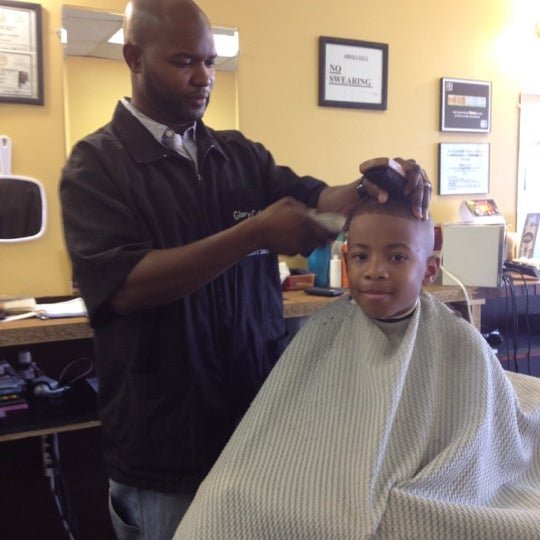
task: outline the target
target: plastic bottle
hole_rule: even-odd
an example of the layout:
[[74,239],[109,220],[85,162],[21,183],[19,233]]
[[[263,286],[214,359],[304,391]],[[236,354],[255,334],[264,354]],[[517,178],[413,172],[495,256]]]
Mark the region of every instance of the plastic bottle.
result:
[[308,257],[308,267],[310,271],[315,274],[315,286],[322,287],[328,287],[329,281],[329,268],[331,248],[331,244],[326,245],[328,246],[314,249]]
[[341,257],[335,253],[330,261],[329,284],[330,288],[341,288],[342,278],[341,280],[342,266]]
[[343,279],[342,260],[343,246],[345,242],[345,238],[343,232],[340,232],[336,239],[332,244],[330,264],[330,271],[329,286],[332,288],[338,288],[342,287],[344,282]]
[[337,254],[340,258],[341,256],[342,247],[344,240],[344,238],[342,233],[340,233],[335,240],[332,245],[331,254],[331,259],[333,259]]

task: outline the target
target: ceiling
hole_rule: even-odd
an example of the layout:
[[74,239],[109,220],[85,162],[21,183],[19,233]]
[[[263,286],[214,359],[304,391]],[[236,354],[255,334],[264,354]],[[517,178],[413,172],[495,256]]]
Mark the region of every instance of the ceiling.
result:
[[[68,56],[78,56],[111,59],[116,60],[123,60],[122,49],[121,45],[108,43],[108,39],[122,26],[122,15],[100,11],[95,11],[63,6],[63,28],[67,34],[67,42],[64,53]],[[226,57],[218,57],[216,61],[216,69],[223,71],[236,71],[238,62],[237,57],[232,58]]]

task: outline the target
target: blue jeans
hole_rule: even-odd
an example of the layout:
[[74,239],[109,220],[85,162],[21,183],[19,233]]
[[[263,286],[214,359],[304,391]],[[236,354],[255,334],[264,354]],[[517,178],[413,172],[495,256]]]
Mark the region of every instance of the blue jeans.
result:
[[109,480],[109,509],[113,526],[118,540],[171,540],[180,521],[194,498],[194,494],[186,494],[164,493],[132,487]]

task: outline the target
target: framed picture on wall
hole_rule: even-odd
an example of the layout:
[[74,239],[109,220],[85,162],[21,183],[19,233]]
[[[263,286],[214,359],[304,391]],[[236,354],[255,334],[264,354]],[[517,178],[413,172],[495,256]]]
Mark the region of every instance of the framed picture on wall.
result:
[[490,143],[439,143],[439,195],[484,194],[489,192],[490,156]]
[[42,27],[41,4],[4,0],[0,0],[0,102],[22,103],[40,105],[44,104],[43,87]]
[[319,106],[372,109],[387,110],[388,48],[387,44],[321,36],[319,40]]
[[446,78],[441,78],[441,84],[440,131],[473,132],[490,132],[491,116],[491,82]]

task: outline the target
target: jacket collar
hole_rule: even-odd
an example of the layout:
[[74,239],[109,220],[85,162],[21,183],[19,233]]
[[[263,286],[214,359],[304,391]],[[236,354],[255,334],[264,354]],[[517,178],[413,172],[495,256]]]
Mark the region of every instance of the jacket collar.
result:
[[[173,156],[178,157],[177,153],[159,143],[140,121],[129,112],[121,102],[118,102],[114,112],[111,124],[113,130],[134,161],[138,163],[148,163],[165,157],[169,157]],[[219,152],[225,159],[229,159],[226,153],[218,141],[215,136],[215,132],[206,127],[202,120],[198,120],[196,129],[197,137],[197,149],[200,163],[210,151],[215,150]]]

